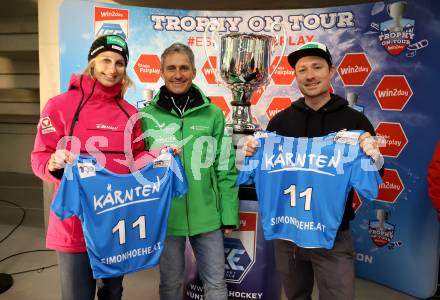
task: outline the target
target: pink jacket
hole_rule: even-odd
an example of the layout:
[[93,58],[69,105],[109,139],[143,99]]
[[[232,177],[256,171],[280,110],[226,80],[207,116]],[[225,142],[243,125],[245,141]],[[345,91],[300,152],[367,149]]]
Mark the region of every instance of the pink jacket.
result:
[[[71,75],[68,91],[53,98],[48,101],[41,114],[34,146],[31,156],[32,169],[37,176],[46,181],[54,182],[56,186],[55,194],[59,187],[61,171],[58,175],[49,172],[47,165],[51,155],[58,149],[67,149],[75,154],[90,155],[96,156],[99,163],[112,172],[123,174],[130,172],[127,161],[133,163],[133,157],[136,161],[136,166],[140,167],[155,157],[144,150],[144,139],[139,137],[139,141],[134,142],[142,133],[139,118],[131,118],[133,122],[129,122],[129,117],[137,114],[137,109],[121,98],[121,84],[110,88],[103,86],[88,76]],[[77,217],[72,217],[62,221],[50,210],[50,214],[46,242],[46,246],[51,249],[68,252],[82,252],[86,250],[81,224]],[[73,130],[72,141],[63,142],[69,134],[73,119],[79,107],[80,111],[78,120]],[[128,153],[132,153],[134,157],[124,155],[124,151]],[[79,106],[81,99],[83,104]]]

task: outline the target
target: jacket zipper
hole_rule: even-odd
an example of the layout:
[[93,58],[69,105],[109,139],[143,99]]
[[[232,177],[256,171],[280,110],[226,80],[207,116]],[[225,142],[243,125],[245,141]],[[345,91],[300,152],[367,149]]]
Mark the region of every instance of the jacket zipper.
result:
[[[190,227],[189,216],[188,201],[188,197],[186,193],[185,196],[185,201],[186,217],[188,232],[188,237],[190,234]],[[182,143],[184,134],[183,133],[184,119],[183,114],[180,118],[180,134],[181,132],[180,138],[180,140]],[[181,148],[182,154],[182,163],[184,170],[185,168],[185,153],[183,144]]]
[[[188,197],[186,193],[185,195],[185,200],[186,216],[188,231],[188,235],[189,237],[191,231],[190,228],[189,216],[188,201]],[[170,112],[162,107],[158,104],[157,103],[158,100],[155,101],[155,99],[160,99],[159,98],[159,94],[155,95],[157,96],[152,101],[153,104],[157,107],[165,112],[173,114],[172,110],[171,112]],[[181,125],[180,127],[181,137],[180,141],[184,140],[183,139],[183,135],[184,115],[180,116]],[[181,148],[182,154],[181,152],[182,158],[182,164],[184,170],[185,168],[185,153],[183,144]],[[196,110],[200,109],[206,106],[206,103],[197,107],[187,110],[189,111],[186,111],[191,113]],[[179,117],[176,112],[175,114],[178,118]]]

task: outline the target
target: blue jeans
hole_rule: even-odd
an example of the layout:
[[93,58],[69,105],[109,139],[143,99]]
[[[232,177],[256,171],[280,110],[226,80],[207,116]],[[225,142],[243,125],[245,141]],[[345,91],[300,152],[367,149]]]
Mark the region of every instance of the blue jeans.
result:
[[[194,253],[197,262],[198,272],[203,283],[205,300],[227,300],[227,289],[225,279],[225,256],[223,238],[223,234],[221,230],[215,230],[215,231],[188,237]],[[161,300],[178,300],[182,299],[182,283],[184,275],[185,263],[185,248],[186,236],[167,236],[164,248],[160,261],[160,282],[159,291]]]
[[93,279],[93,276],[88,255],[87,253],[79,253],[63,252],[57,251],[59,267],[62,298],[64,300],[91,300],[95,299],[96,286],[98,286],[98,290],[97,295],[99,300],[120,300],[122,297],[122,286],[123,276],[119,277],[101,279],[97,280]]

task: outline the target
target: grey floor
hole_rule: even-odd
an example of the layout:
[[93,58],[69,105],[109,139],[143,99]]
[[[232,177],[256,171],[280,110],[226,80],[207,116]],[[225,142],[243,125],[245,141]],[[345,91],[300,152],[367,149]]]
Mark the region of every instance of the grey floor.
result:
[[[17,203],[26,208],[26,217],[23,223],[10,237],[0,244],[0,260],[8,256],[19,252],[40,249],[44,249],[44,215],[40,200],[42,192],[40,183],[31,177],[20,177],[18,182],[12,173],[5,176],[0,175],[0,200],[5,200]],[[0,300],[22,300],[26,299],[39,300],[60,300],[60,293],[57,266],[47,269],[14,275],[14,283],[11,289],[0,295]],[[127,276],[124,280],[124,299],[134,300],[139,299],[159,299],[158,292],[159,277],[157,268],[137,273]],[[0,273],[14,273],[56,264],[56,255],[52,252],[37,252],[18,256],[0,263]],[[356,300],[409,300],[415,298],[358,278],[356,282]],[[12,204],[5,203],[0,201],[0,240],[14,228],[21,218],[22,212]],[[315,290],[313,297],[314,300],[318,298]]]

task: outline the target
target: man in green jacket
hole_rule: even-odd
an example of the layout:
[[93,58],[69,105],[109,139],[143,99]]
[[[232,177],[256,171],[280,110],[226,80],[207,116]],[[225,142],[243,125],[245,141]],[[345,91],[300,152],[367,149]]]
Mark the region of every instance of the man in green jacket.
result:
[[182,284],[185,265],[184,261],[185,241],[188,236],[196,258],[199,273],[204,285],[204,298],[208,300],[227,300],[227,290],[224,275],[225,269],[223,235],[222,229],[227,234],[238,227],[239,214],[238,190],[235,186],[236,175],[235,156],[231,136],[224,136],[225,120],[222,111],[212,103],[192,81],[196,75],[193,51],[188,46],[175,42],[161,54],[161,76],[165,83],[148,106],[141,110],[143,130],[146,134],[146,144],[151,150],[166,145],[176,145],[182,149],[181,157],[189,185],[188,193],[184,196],[173,200],[167,228],[167,237],[160,263],[160,300],[182,299]]

